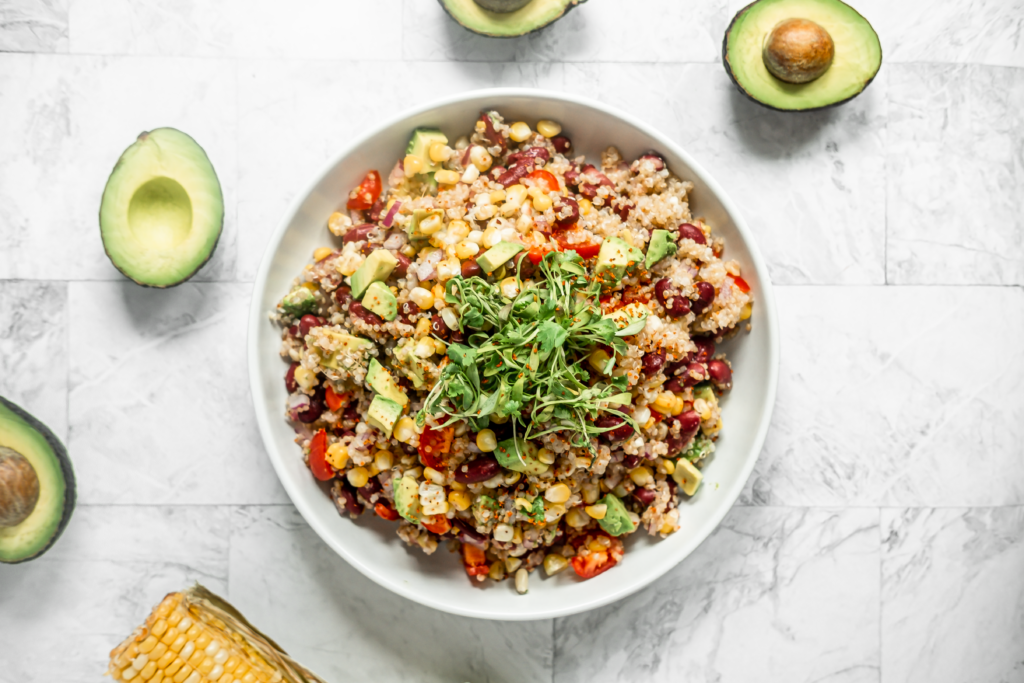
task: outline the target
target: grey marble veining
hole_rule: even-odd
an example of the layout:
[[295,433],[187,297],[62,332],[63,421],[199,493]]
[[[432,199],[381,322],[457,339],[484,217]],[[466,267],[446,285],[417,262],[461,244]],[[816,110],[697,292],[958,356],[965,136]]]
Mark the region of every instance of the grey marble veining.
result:
[[[250,1],[0,0],[0,391],[42,418],[69,445],[78,475],[79,507],[62,540],[41,560],[0,569],[0,683],[100,682],[108,653],[164,594],[198,580],[232,600],[256,623],[327,680],[490,682],[735,681],[861,683],[1024,682],[1024,286],[1024,0],[853,0],[880,33],[886,63],[867,91],[842,107],[797,116],[763,109],[738,94],[721,67],[721,33],[745,0],[591,0],[547,30],[504,42],[481,38],[451,23],[435,0]],[[464,620],[417,606],[374,585],[329,550],[290,506],[263,451],[249,402],[244,330],[252,282],[268,236],[290,202],[325,161],[370,126],[428,99],[497,84],[572,92],[614,105],[648,122],[682,145],[717,179],[743,211],[777,284],[783,351],[778,398],[768,440],[740,501],[712,536],[664,579],[613,606],[558,620],[512,624]],[[202,143],[217,169],[226,200],[225,228],[215,256],[191,282],[168,291],[144,290],[124,280],[102,253],[96,216],[103,185],[118,156],[139,132],[163,125],[179,127]]]

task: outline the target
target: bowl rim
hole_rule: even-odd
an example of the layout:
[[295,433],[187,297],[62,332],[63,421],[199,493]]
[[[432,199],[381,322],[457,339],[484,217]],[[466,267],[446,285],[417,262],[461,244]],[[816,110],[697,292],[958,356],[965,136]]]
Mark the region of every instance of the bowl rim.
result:
[[[717,181],[686,151],[657,129],[622,110],[586,97],[535,88],[500,87],[470,90],[426,102],[387,119],[356,137],[330,158],[295,196],[268,240],[252,288],[247,336],[247,362],[253,406],[264,448],[285,491],[305,521],[330,548],[363,575],[382,587],[417,603],[454,615],[500,621],[531,621],[578,614],[615,602],[653,583],[686,558],[715,530],[734,505],[747,482],[764,444],[776,401],[780,359],[780,338],[777,308],[767,265],[741,212]],[[768,359],[766,399],[761,407],[758,427],[751,451],[733,485],[724,492],[723,502],[704,522],[700,531],[673,551],[668,559],[649,569],[643,579],[619,584],[599,597],[563,607],[545,607],[528,612],[495,614],[473,609],[471,600],[468,605],[455,605],[415,590],[411,585],[386,579],[362,562],[357,554],[335,540],[312,512],[303,493],[295,489],[282,470],[284,466],[268,424],[256,404],[256,397],[264,398],[259,380],[261,365],[257,352],[259,329],[267,320],[261,303],[272,260],[289,226],[306,200],[325,176],[369,139],[402,121],[433,109],[476,99],[511,97],[545,99],[591,108],[612,116],[632,126],[673,152],[689,166],[691,175],[698,177],[723,206],[746,245],[759,287],[758,308],[762,311],[759,322],[767,326]]]

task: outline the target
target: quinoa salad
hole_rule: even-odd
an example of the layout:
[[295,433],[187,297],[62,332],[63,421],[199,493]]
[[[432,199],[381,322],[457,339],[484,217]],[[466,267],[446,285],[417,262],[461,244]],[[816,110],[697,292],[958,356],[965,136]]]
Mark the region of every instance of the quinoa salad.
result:
[[664,538],[680,528],[679,506],[697,494],[723,425],[719,400],[732,386],[732,366],[715,344],[749,328],[753,300],[738,263],[724,258],[724,242],[687,205],[692,183],[676,176],[656,151],[626,160],[614,146],[604,150],[597,167],[574,153],[571,141],[555,121],[506,122],[498,112],[486,111],[467,134],[452,141],[440,129],[415,129],[405,153],[383,179],[375,169],[339,200],[346,206],[329,217],[324,241],[271,316],[282,329],[281,355],[286,361],[287,413],[313,477],[322,482],[342,516],[375,515],[394,523],[400,539],[430,554],[441,546],[458,553],[467,574],[476,581],[513,579],[516,591],[527,592],[530,574],[541,566],[548,577],[570,568],[578,581],[593,578],[623,561],[625,536],[642,530]]

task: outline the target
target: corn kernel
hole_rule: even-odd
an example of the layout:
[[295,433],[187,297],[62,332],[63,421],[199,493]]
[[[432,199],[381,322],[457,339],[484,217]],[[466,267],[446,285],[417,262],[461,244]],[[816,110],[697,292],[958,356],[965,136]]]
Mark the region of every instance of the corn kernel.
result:
[[524,142],[532,136],[532,131],[527,123],[520,121],[513,123],[510,127],[510,138],[516,142]]
[[607,511],[607,505],[603,504],[595,504],[584,507],[586,514],[592,518],[597,520],[601,520],[605,518]]
[[568,568],[569,564],[568,560],[561,555],[552,553],[544,557],[543,564],[544,570],[548,576],[552,576],[561,572]]
[[651,471],[648,467],[641,465],[630,471],[629,475],[632,481],[639,487],[644,487],[655,482]]
[[514,530],[512,526],[507,524],[502,523],[496,525],[493,531],[493,536],[496,541],[504,543],[510,542],[513,538]]
[[138,647],[140,653],[147,654],[153,650],[156,646],[159,641],[154,635],[150,635],[142,641]]
[[593,209],[593,205],[589,200],[585,198],[578,199],[578,206],[580,215],[583,216],[589,215]]
[[506,192],[502,189],[491,191],[488,196],[492,204],[497,204],[505,200],[506,196]]
[[409,443],[416,434],[415,423],[411,417],[403,416],[396,423],[393,436],[401,443]]
[[453,185],[459,182],[460,176],[458,172],[450,170],[442,169],[435,172],[434,177],[438,184],[442,184]]
[[676,398],[674,394],[666,391],[659,394],[651,406],[656,411],[663,414],[669,414],[673,409],[676,403]]
[[294,379],[299,387],[307,391],[312,389],[320,383],[315,373],[304,366],[300,365],[295,370],[294,375]]
[[361,488],[367,484],[370,475],[365,467],[355,467],[347,472],[347,480],[356,488]]
[[496,215],[498,211],[497,207],[487,203],[486,205],[478,206],[473,213],[476,220],[488,220]]
[[501,241],[501,237],[500,230],[493,226],[489,226],[484,232],[482,237],[483,247],[488,249],[493,247]]
[[584,502],[589,505],[596,503],[600,496],[600,487],[596,484],[588,482],[582,486],[582,497]]
[[546,500],[552,503],[561,504],[567,502],[571,495],[571,490],[565,483],[558,483],[546,490],[544,495]]
[[483,452],[493,452],[497,446],[497,441],[495,432],[490,429],[483,429],[476,435],[476,446]]
[[438,214],[431,214],[419,222],[417,229],[420,234],[427,235],[432,235],[440,230],[442,226],[442,217]]
[[742,308],[740,314],[740,320],[746,320],[750,318],[752,314],[752,303],[748,302]]
[[557,455],[549,449],[541,447],[537,452],[536,456],[539,461],[544,464],[550,465],[554,463]]
[[440,309],[444,307],[445,286],[441,284],[436,284],[432,287],[431,292],[434,298],[433,307]]
[[557,122],[549,120],[541,120],[537,122],[537,132],[546,138],[551,138],[556,136],[562,131],[561,127]]
[[521,544],[523,540],[523,535],[522,530],[518,527],[514,527],[513,534],[512,542],[515,544]]
[[515,575],[515,588],[518,594],[526,594],[528,591],[529,574],[527,568],[520,568]]
[[511,276],[502,280],[499,285],[502,295],[509,299],[514,299],[519,293],[519,286],[516,278]]
[[506,568],[509,573],[513,573],[520,568],[522,564],[522,559],[515,557],[507,557],[505,561]]
[[434,295],[428,290],[422,287],[415,287],[409,292],[409,297],[412,302],[422,310],[428,310],[434,305]]
[[403,169],[405,176],[410,178],[417,174],[422,172],[424,167],[422,159],[415,155],[410,154],[405,157],[403,161]]
[[491,564],[488,574],[488,577],[496,581],[504,580],[506,573],[504,563],[499,560]]
[[314,251],[313,257],[316,262],[320,262],[329,256],[333,253],[333,249],[329,247],[320,247]]
[[659,461],[658,465],[658,469],[666,474],[671,475],[675,470],[675,465],[673,461],[664,459]]
[[379,472],[389,470],[393,465],[393,455],[390,451],[381,449],[374,455],[374,466]]
[[598,372],[603,372],[608,362],[611,358],[605,349],[597,348],[589,356],[588,361],[592,368]]
[[480,249],[479,245],[469,240],[463,240],[455,245],[455,254],[457,258],[464,260],[471,259],[479,253]]
[[470,160],[473,165],[480,172],[486,172],[492,167],[493,159],[489,152],[482,146],[475,145],[471,148],[470,155]]
[[442,341],[438,339],[433,339],[434,346],[436,354],[442,356],[446,354],[447,349],[447,345]]
[[590,518],[584,511],[577,507],[572,507],[565,516],[566,523],[571,527],[576,528],[581,528],[590,523]]
[[429,318],[422,318],[417,321],[415,332],[415,337],[421,337],[431,334],[431,323]]
[[428,337],[423,337],[417,341],[413,349],[413,353],[419,358],[426,359],[434,355],[435,349],[432,338]]
[[156,621],[150,631],[152,635],[158,638],[164,635],[168,628],[168,622],[164,619],[161,618]]
[[468,487],[465,484],[455,481],[450,484],[450,488],[454,491],[466,491]]
[[468,184],[472,183],[479,178],[480,172],[478,168],[471,164],[468,168],[466,168],[461,178],[461,181]]
[[547,194],[539,193],[534,196],[532,203],[534,210],[541,212],[548,210],[552,207],[553,203],[550,197]]
[[445,478],[444,474],[431,467],[427,466],[423,471],[424,477],[432,483],[443,486],[445,482]]
[[524,201],[527,195],[527,188],[521,184],[516,184],[507,188],[505,192],[506,193],[505,200],[506,205],[513,204],[517,207]]
[[328,229],[332,234],[340,236],[350,228],[352,224],[351,218],[347,214],[335,211],[337,212],[332,213],[328,220]]
[[459,238],[465,238],[469,236],[471,230],[469,224],[462,220],[454,220],[449,223],[447,230],[447,233],[451,236]]
[[450,159],[454,151],[444,143],[440,142],[433,142],[428,149],[428,155],[432,162],[437,163],[442,163]]
[[466,511],[470,506],[472,502],[470,495],[463,491],[451,491],[448,495],[448,500],[452,507],[459,511]]

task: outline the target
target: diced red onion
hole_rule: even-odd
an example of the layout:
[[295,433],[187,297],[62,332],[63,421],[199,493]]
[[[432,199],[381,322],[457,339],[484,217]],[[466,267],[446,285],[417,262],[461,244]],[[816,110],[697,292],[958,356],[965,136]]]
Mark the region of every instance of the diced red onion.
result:
[[389,228],[392,226],[395,215],[397,214],[401,206],[401,201],[395,201],[390,208],[387,213],[382,223],[384,227]]

